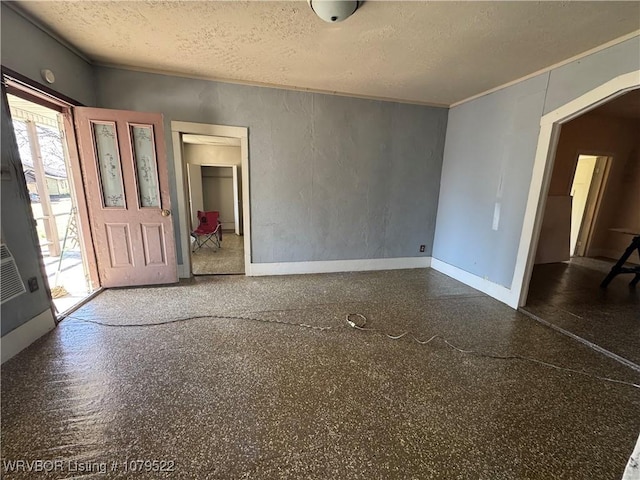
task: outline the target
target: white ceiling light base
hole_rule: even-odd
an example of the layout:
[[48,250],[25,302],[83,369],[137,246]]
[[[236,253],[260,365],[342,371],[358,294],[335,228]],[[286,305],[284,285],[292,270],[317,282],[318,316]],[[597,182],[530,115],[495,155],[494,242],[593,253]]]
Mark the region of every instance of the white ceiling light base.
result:
[[359,6],[360,1],[344,0],[308,0],[309,4],[316,15],[326,22],[331,23],[335,23],[340,22],[351,16],[355,12]]
[[43,79],[44,80],[49,84],[53,84],[55,81],[55,76],[53,71],[49,69],[44,69],[42,70],[41,71],[41,75]]

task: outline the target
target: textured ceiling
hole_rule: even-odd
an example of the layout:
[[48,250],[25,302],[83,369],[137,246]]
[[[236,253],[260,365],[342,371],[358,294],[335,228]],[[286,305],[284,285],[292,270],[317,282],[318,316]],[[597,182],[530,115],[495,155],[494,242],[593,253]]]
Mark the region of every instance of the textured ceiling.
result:
[[354,15],[342,23],[328,24],[316,17],[305,1],[285,2],[201,2],[197,1],[177,2],[106,2],[26,1],[19,4],[20,8],[76,47],[95,62],[193,76],[316,90],[416,102],[448,105],[529,74],[627,34],[640,28],[640,2],[388,2],[366,1]]

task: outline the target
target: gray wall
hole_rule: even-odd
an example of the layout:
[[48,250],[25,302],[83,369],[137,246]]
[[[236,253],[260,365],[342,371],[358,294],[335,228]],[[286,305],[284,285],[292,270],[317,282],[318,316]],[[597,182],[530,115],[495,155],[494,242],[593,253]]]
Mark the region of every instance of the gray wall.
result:
[[[2,169],[10,172],[8,176],[3,173],[1,188],[2,212],[1,219],[3,240],[8,246],[14,256],[22,277],[26,281],[30,277],[36,277],[40,286],[39,290],[33,293],[26,293],[2,305],[1,312],[1,332],[2,336],[50,308],[40,269],[38,257],[39,251],[38,240],[29,221],[29,205],[19,172],[12,168],[12,165],[19,165],[18,154],[11,149],[13,132],[3,113],[2,124],[2,149],[1,153]],[[3,3],[1,7],[1,64],[36,81],[40,81],[40,69],[47,68],[53,70],[57,78],[53,88],[66,95],[88,105],[93,104],[95,100],[92,67],[59,43],[7,7]]]
[[[618,76],[640,68],[640,38],[632,39],[535,77],[453,108],[449,112],[433,257],[480,277],[508,288],[511,288],[533,166],[541,116]],[[501,214],[497,231],[492,229],[496,202],[501,204]]]
[[[401,257],[431,255],[447,115],[445,109],[303,92],[231,84],[108,68],[96,68],[98,106],[164,113],[170,174],[174,178],[170,124],[174,120],[249,127],[249,141],[253,262],[257,263]],[[176,205],[176,186],[172,181],[172,203]],[[419,253],[420,244],[426,245],[426,252]],[[174,227],[177,233],[178,218],[174,215]]]
[[57,78],[51,88],[88,106],[94,106],[95,98],[93,78],[93,69],[91,65],[18,14],[3,3],[1,7],[1,61],[3,65],[42,84],[41,70],[47,68],[52,70]]

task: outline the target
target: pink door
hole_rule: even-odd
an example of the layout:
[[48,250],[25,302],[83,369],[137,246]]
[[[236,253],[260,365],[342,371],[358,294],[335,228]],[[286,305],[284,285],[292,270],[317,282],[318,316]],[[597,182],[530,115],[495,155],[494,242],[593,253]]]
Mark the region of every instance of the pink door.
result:
[[101,285],[105,287],[114,287],[174,283],[178,281],[170,202],[167,163],[164,141],[162,114],[79,107],[74,109],[78,142],[85,185],[91,227]]

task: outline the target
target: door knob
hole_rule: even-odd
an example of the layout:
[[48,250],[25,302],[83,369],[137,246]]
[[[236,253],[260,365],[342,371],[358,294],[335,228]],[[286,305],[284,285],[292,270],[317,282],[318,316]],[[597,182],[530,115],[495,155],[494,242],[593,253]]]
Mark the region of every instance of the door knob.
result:
[[163,215],[161,216],[167,217],[171,215],[171,211],[167,209],[162,209],[161,214]]

